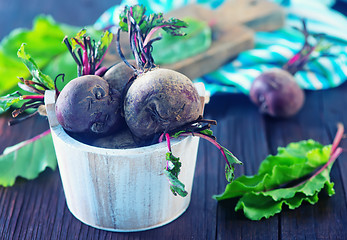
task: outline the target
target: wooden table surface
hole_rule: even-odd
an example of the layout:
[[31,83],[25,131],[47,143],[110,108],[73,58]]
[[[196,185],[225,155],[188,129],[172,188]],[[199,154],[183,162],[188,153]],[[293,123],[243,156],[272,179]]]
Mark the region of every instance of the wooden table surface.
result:
[[[30,181],[18,179],[13,187],[0,187],[0,239],[224,239],[347,239],[347,154],[343,153],[332,168],[331,177],[335,185],[336,194],[329,198],[326,194],[320,194],[320,200],[316,205],[304,204],[296,210],[284,209],[282,213],[268,219],[259,221],[250,221],[239,212],[234,212],[236,200],[229,200],[218,203],[211,196],[223,192],[227,183],[224,176],[224,163],[217,149],[207,142],[201,139],[190,205],[182,216],[168,225],[152,230],[133,233],[116,233],[95,229],[80,222],[68,211],[58,170],[45,170],[37,179]],[[255,174],[261,161],[269,154],[275,154],[278,146],[284,146],[289,143],[311,138],[325,144],[330,144],[336,131],[336,124],[341,121],[347,127],[347,83],[334,89],[321,91],[307,91],[305,104],[301,112],[293,118],[281,120],[261,115],[246,95],[230,94],[214,96],[206,107],[206,118],[218,120],[218,124],[213,130],[221,143],[232,151],[245,165],[236,167],[236,175],[247,174]],[[23,7],[29,2],[16,0],[10,1],[0,0],[0,22],[2,27],[6,22],[10,22],[10,27],[0,28],[0,37],[6,36],[11,28],[30,25],[34,15],[40,13],[51,13],[57,20],[76,25],[85,25],[93,23],[102,12],[116,2],[102,1],[97,5],[94,1],[82,0],[53,2],[40,0],[33,1],[25,15]],[[29,120],[22,124],[11,127],[7,126],[9,114],[2,114],[0,118],[0,153],[6,147],[35,135],[48,128],[47,119],[40,117]],[[341,2],[336,6],[346,13],[346,3]],[[74,11],[63,11],[69,2]]]

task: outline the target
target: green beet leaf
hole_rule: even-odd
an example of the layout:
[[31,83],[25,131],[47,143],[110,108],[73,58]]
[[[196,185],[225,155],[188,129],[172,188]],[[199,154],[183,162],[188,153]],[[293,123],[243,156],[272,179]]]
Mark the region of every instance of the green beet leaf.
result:
[[31,139],[22,142],[16,145],[6,148],[3,153],[0,157],[0,185],[5,187],[10,186],[14,184],[17,177],[22,177],[30,180],[35,178],[43,171],[48,167],[54,170],[57,166],[56,157],[51,135],[49,129],[43,133]]
[[[0,97],[13,91],[19,81],[17,77],[21,77],[25,78],[29,76],[26,66],[22,62],[17,56],[17,50],[21,47],[22,43],[26,43],[27,49],[31,56],[35,59],[37,66],[41,69],[45,70],[44,68],[53,60],[68,51],[66,47],[62,42],[63,38],[67,35],[75,35],[80,28],[74,27],[68,25],[57,23],[49,16],[40,15],[35,18],[32,29],[15,29],[0,42],[0,76],[2,76],[2,80],[0,82]],[[58,73],[64,73],[66,69],[62,67]],[[76,72],[76,66],[74,65],[69,66]],[[50,77],[54,79],[57,76],[49,73]]]
[[99,41],[96,44],[96,48],[97,56],[96,58],[101,60],[105,54],[108,48],[112,42],[113,38],[113,34],[112,33],[108,31],[104,31],[101,36]]
[[188,194],[186,190],[185,191],[185,186],[182,182],[178,180],[178,176],[180,172],[181,167],[181,163],[179,158],[174,156],[170,150],[166,155],[167,165],[167,167],[163,170],[166,175],[170,183],[170,189],[175,196],[178,194],[179,195],[183,197],[184,197]]
[[169,20],[165,20],[162,13],[153,13],[148,16],[144,14],[146,14],[146,8],[142,5],[135,5],[131,6],[125,6],[124,10],[119,16],[120,19],[119,26],[123,32],[128,32],[129,29],[128,22],[134,23],[138,23],[141,31],[145,35],[149,34],[150,31],[155,31],[158,29],[162,29],[166,32],[171,35],[184,35],[186,34],[180,30],[188,26],[185,22],[175,18],[170,18]]
[[330,180],[329,172],[330,174],[331,164],[330,166],[312,179],[299,186],[288,188],[281,188],[269,191],[257,192],[250,192],[242,196],[238,202],[235,208],[236,211],[243,210],[245,216],[252,220],[259,220],[262,218],[269,218],[277,213],[281,212],[283,204],[287,205],[289,209],[293,209],[297,208],[305,201],[311,204],[315,204],[318,200],[318,193],[324,188],[330,196],[334,194],[333,184]]
[[[241,176],[228,184],[223,194],[213,196],[216,200],[221,200],[236,197],[240,198],[234,210],[243,210],[246,217],[252,220],[258,220],[262,218],[267,218],[281,211],[283,204],[287,205],[290,209],[294,209],[298,207],[305,201],[313,204],[318,201],[318,193],[324,188],[330,196],[334,194],[333,183],[330,182],[330,171],[332,164],[328,165],[325,169],[318,174],[308,177],[319,167],[328,163],[331,152],[331,145],[324,146],[319,143],[312,140],[308,140],[290,144],[285,148],[279,147],[277,155],[270,155],[262,162],[256,175],[250,176]],[[293,186],[289,185],[295,181],[300,181]]]
[[54,89],[54,83],[52,79],[47,75],[43,73],[42,72],[39,68],[35,61],[33,59],[29,54],[25,52],[25,43],[23,43],[19,49],[17,53],[18,56],[27,68],[31,74],[33,78],[33,81],[41,83],[46,86],[50,89]]
[[214,196],[215,199],[220,200],[234,197],[238,197],[248,192],[256,191],[256,192],[268,190],[302,177],[310,173],[320,166],[328,161],[331,146],[324,146],[312,140],[307,140],[289,144],[286,148],[280,147],[277,155],[269,155],[261,164],[257,175],[251,176],[242,176],[236,179],[227,185],[223,194]]
[[0,98],[0,115],[3,112],[7,111],[11,106],[21,101],[22,100],[21,96],[20,96],[15,92],[16,93],[9,94],[5,96],[1,97]]
[[181,196],[181,197],[185,197],[188,193],[185,189],[185,185],[181,182],[180,182],[176,176],[169,171],[165,170],[164,171],[170,183],[170,189],[172,193],[176,196],[177,194]]

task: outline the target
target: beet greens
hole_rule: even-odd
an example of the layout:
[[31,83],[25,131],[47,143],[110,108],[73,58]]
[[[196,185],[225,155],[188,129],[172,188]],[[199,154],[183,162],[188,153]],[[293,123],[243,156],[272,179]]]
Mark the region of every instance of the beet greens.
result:
[[102,75],[106,71],[106,67],[101,67],[101,64],[107,52],[111,42],[113,38],[113,34],[107,31],[104,31],[99,41],[97,42],[86,34],[86,29],[82,29],[76,36],[70,39],[67,37],[64,38],[64,42],[76,63],[78,68],[77,72],[78,76],[87,75]]
[[[161,37],[155,37],[158,30],[162,29],[172,35],[185,35],[179,30],[187,25],[183,21],[173,18],[167,21],[164,19],[162,14],[152,14],[149,16],[145,16],[146,8],[140,5],[136,5],[129,7],[125,7],[124,11],[120,14],[120,22],[117,37],[117,50],[122,60],[134,71],[134,75],[127,84],[126,89],[123,93],[124,101],[124,116],[127,124],[132,133],[138,138],[143,140],[155,142],[161,142],[165,135],[168,146],[168,152],[166,156],[166,166],[164,170],[170,184],[170,189],[174,195],[179,195],[185,197],[187,193],[184,188],[184,184],[178,180],[181,164],[178,157],[174,156],[171,150],[170,141],[170,135],[175,137],[182,136],[197,136],[206,139],[212,143],[220,150],[226,161],[226,177],[228,181],[232,181],[233,177],[234,163],[241,164],[228,150],[217,143],[210,129],[210,124],[216,124],[215,121],[206,120],[202,118],[202,105],[198,94],[191,80],[182,74],[172,70],[158,68],[155,64],[152,55],[152,43],[161,39]],[[119,39],[120,31],[128,32],[129,37],[129,41],[136,64],[136,67],[129,63],[122,53]]]
[[180,36],[186,35],[182,31],[181,33],[180,28],[184,28],[188,26],[185,22],[178,19],[172,18],[168,20],[164,20],[163,14],[157,13],[150,14],[149,16],[145,15],[146,11],[146,7],[139,5],[130,6],[126,6],[124,10],[120,15],[120,20],[117,39],[118,51],[123,61],[136,72],[138,71],[127,61],[121,51],[119,43],[119,37],[120,31],[128,32],[129,36],[129,43],[138,68],[142,72],[151,69],[155,67],[154,61],[151,54],[152,48],[152,43],[161,39],[161,37],[152,38],[159,29],[162,29],[171,35]]
[[[9,121],[8,125],[13,125],[21,122],[25,120],[38,114],[46,115],[44,104],[44,92],[47,90],[52,90],[56,89],[55,83],[49,76],[44,74],[38,67],[38,66],[28,53],[25,52],[25,44],[22,44],[17,53],[18,56],[22,61],[28,69],[32,76],[32,79],[30,80],[19,77],[19,81],[18,86],[27,94],[24,94],[18,91],[7,95],[0,98],[0,110],[5,111],[11,107],[21,103],[20,107],[16,106],[16,109],[12,113],[12,117],[16,119],[14,119]],[[27,115],[23,117],[19,118],[25,111],[30,109],[34,111]]]
[[175,138],[189,136],[194,136],[202,138],[208,141],[218,148],[223,156],[226,163],[225,168],[225,177],[228,182],[232,182],[234,178],[234,164],[242,164],[229,150],[222,146],[217,142],[215,137],[211,129],[211,125],[215,125],[218,123],[214,120],[199,119],[182,127],[181,126],[181,130],[175,130],[170,133],[164,133],[159,137],[159,142],[161,142],[165,139],[167,142],[168,148],[168,152],[166,156],[167,163],[165,171],[169,179],[170,184],[170,188],[174,195],[178,194],[183,197],[187,195],[184,189],[184,184],[178,180],[178,176],[180,169],[181,165],[178,158],[173,155],[171,150],[171,146],[170,139]]

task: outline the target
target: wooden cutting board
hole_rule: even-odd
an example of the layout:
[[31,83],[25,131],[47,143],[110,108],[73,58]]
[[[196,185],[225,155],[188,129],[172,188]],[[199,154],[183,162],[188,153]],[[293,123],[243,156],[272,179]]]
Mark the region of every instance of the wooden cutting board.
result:
[[[217,69],[236,56],[241,52],[254,47],[254,35],[255,31],[270,31],[275,30],[283,26],[285,18],[285,12],[281,7],[271,2],[264,0],[228,0],[218,8],[214,10],[209,9],[200,5],[192,4],[165,14],[165,18],[173,17],[178,18],[191,17],[211,23],[213,36],[212,43],[207,51],[175,63],[166,65],[161,65],[160,67],[172,69],[182,73],[191,79],[194,79],[202,76]],[[105,59],[105,65],[109,66],[120,60],[115,48],[111,48]],[[127,58],[131,58],[131,54],[126,33],[121,35],[121,46],[124,54]]]

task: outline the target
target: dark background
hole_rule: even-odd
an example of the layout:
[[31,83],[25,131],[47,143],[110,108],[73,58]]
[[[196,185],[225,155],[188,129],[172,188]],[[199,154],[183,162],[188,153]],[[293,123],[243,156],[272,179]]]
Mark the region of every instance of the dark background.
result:
[[[99,16],[109,8],[120,3],[122,0],[78,0],[64,1],[48,0],[44,1],[38,0],[0,0],[0,24],[1,28],[0,35],[0,39],[1,39],[8,34],[15,28],[31,28],[33,19],[39,14],[49,14],[58,22],[66,23],[77,26],[84,26],[93,24],[97,20]],[[333,8],[338,8],[342,13],[347,14],[347,2],[345,1],[338,0]],[[8,21],[8,19],[13,19],[12,14],[16,13],[17,16],[14,21]]]
[[[72,216],[67,207],[58,170],[46,170],[37,178],[30,181],[19,178],[13,187],[0,187],[0,239],[84,239],[118,239],[122,240],[139,239],[222,239],[311,239],[347,239],[347,156],[345,151],[339,158],[332,168],[331,179],[335,184],[336,195],[329,197],[323,192],[317,205],[304,204],[296,210],[284,209],[279,215],[259,221],[249,221],[240,212],[234,213],[235,199],[217,203],[211,196],[222,192],[226,184],[223,160],[216,149],[209,142],[200,141],[190,206],[182,216],[166,226],[148,231],[133,233],[114,233],[100,230],[87,226]],[[303,109],[294,118],[283,120],[262,116],[246,95],[230,94],[214,96],[206,107],[205,111],[207,119],[215,119],[219,124],[213,129],[220,142],[244,162],[244,166],[237,166],[236,176],[255,174],[260,163],[268,154],[275,153],[278,146],[284,146],[291,142],[312,138],[324,144],[330,144],[336,131],[336,122],[343,122],[347,127],[347,82],[336,88],[320,91],[306,91],[306,100]],[[120,1],[62,0],[57,1],[49,0],[0,0],[0,38],[4,37],[13,29],[19,27],[31,28],[33,19],[40,13],[51,14],[56,21],[78,26],[92,25],[102,13]],[[0,149],[36,135],[49,127],[46,118],[38,117],[12,127],[7,127],[7,122],[10,118],[8,114],[0,115]],[[347,14],[347,2],[339,1],[334,7]],[[346,149],[346,138],[343,142]]]

